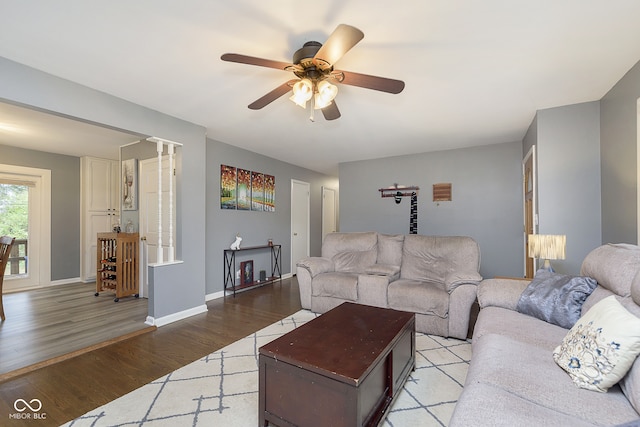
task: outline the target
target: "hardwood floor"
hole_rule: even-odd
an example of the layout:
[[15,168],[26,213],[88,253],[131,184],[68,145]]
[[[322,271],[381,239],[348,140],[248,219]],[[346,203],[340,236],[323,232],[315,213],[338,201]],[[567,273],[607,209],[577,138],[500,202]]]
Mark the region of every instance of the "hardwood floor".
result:
[[39,366],[55,361],[60,357],[90,347],[147,330],[154,329],[144,324],[147,314],[147,299],[123,298],[116,304],[113,300],[113,294],[105,293],[95,296],[95,284],[76,283],[22,292],[10,293],[3,296],[7,320],[0,322],[0,381],[8,378],[35,364]]
[[[136,336],[0,383],[0,426],[58,426],[131,391],[178,368],[194,361],[301,309],[296,277],[266,286],[209,302],[207,312],[162,327],[154,331]],[[46,414],[46,419],[14,419],[9,416],[17,412],[13,404],[18,399],[39,399],[42,403],[41,414]]]

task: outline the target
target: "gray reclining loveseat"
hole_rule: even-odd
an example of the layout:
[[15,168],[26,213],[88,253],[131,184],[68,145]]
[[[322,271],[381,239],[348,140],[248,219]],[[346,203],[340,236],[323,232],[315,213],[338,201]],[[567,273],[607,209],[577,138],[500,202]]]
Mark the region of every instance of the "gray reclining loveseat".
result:
[[375,232],[356,232],[352,233],[333,233],[326,236],[323,242],[321,256],[302,259],[296,264],[302,307],[318,313],[323,313],[347,301],[412,312],[416,313],[416,330],[425,333],[465,339],[468,331],[471,306],[475,302],[477,285],[482,279],[479,273],[480,261],[479,245],[471,237],[408,235],[388,235]]

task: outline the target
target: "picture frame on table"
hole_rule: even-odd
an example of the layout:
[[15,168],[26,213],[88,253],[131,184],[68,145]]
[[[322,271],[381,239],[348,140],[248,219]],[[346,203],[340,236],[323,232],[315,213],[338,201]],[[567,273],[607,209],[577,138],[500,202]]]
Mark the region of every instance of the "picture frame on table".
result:
[[241,285],[249,285],[253,284],[254,280],[254,271],[253,260],[249,260],[241,262],[240,268],[241,272],[240,281],[241,279]]

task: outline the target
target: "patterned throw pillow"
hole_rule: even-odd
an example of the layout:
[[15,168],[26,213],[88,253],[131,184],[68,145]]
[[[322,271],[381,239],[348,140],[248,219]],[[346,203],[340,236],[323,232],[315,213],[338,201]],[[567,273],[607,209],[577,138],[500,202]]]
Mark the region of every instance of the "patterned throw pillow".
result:
[[556,348],[553,353],[553,358],[560,367],[569,373],[573,381],[578,387],[595,391],[605,392],[625,376],[640,352],[640,319],[627,311],[613,295],[600,301],[578,320],[565,337],[561,345]]

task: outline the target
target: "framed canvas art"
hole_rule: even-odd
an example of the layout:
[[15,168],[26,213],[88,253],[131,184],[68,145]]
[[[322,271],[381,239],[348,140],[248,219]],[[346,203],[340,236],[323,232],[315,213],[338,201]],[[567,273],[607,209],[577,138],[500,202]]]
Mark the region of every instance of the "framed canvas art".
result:
[[241,262],[240,271],[241,269],[241,285],[249,285],[253,284],[254,280],[253,260],[249,260]]
[[237,174],[237,169],[234,167],[225,165],[221,165],[220,186],[221,184],[220,201],[222,209],[236,209],[236,196]]
[[137,159],[130,159],[122,161],[122,211],[128,211],[137,210],[138,206],[137,188],[138,172],[138,164]]

